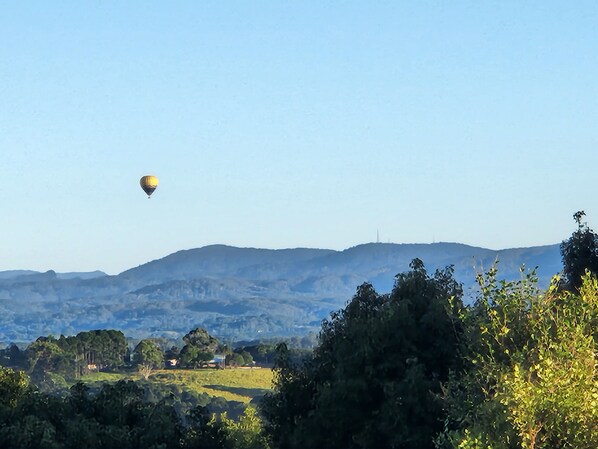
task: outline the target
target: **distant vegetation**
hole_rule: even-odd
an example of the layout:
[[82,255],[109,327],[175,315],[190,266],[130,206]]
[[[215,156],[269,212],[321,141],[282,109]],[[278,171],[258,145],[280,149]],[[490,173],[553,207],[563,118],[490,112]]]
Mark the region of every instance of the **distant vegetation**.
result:
[[[184,336],[182,349],[161,347],[162,340],[140,339],[131,347],[121,332],[105,330],[81,333],[71,337],[41,337],[23,351],[13,345],[3,352],[4,361],[23,366],[39,386],[32,386],[26,372],[0,368],[0,447],[23,448],[281,448],[511,449],[595,449],[598,445],[598,269],[598,236],[580,220],[584,213],[574,214],[579,229],[561,244],[564,278],[555,277],[548,288],[539,285],[535,270],[521,268],[519,280],[499,279],[496,265],[477,275],[478,293],[473,303],[463,301],[464,292],[452,266],[429,273],[421,259],[413,259],[408,270],[396,275],[391,293],[379,293],[371,283],[361,283],[351,301],[323,322],[314,349],[291,352],[286,343],[265,342],[230,348],[201,328],[195,328]],[[269,369],[217,369],[215,363],[219,352],[232,364],[274,363],[274,389],[267,388]],[[191,369],[169,370],[159,366],[172,356]]]
[[[157,341],[147,339],[139,341],[131,351],[123,333],[115,330],[99,330],[81,333],[72,337],[40,337],[23,351],[13,344],[0,352],[0,362],[13,368],[0,368],[0,447],[21,448],[180,448],[213,447],[218,448],[267,447],[267,441],[261,432],[262,426],[255,409],[260,399],[272,386],[272,369],[258,365],[249,351],[266,365],[271,365],[275,349],[271,344],[258,343],[231,349],[202,329],[196,328],[183,337],[185,344],[180,351],[175,346],[163,352]],[[197,369],[164,369],[166,362],[173,360]],[[217,352],[225,356],[220,365],[212,363]],[[222,369],[232,365],[237,369]]]
[[13,448],[70,448],[74,449],[119,448],[179,449],[206,448],[248,448],[267,447],[267,441],[261,433],[261,423],[254,409],[248,408],[235,420],[230,419],[224,412],[217,421],[205,407],[198,406],[181,416],[174,405],[165,398],[157,401],[147,400],[144,388],[136,382],[123,380],[112,384],[104,384],[99,391],[92,393],[84,383],[76,383],[65,397],[39,393],[29,387],[26,376],[8,369],[0,369],[0,447]]
[[[26,372],[33,382],[40,390],[51,392],[59,391],[82,379],[89,379],[90,375],[95,373],[105,375],[116,373],[132,374],[148,380],[154,372],[168,368],[185,368],[189,369],[206,368],[220,369],[235,367],[272,367],[276,357],[276,344],[271,342],[245,342],[242,346],[230,347],[224,344],[203,329],[197,327],[182,338],[183,347],[169,346],[164,340],[144,339],[132,347],[122,332],[114,330],[98,330],[78,333],[76,336],[56,338],[52,336],[40,337],[22,350],[13,343],[0,351],[0,365]],[[296,360],[302,357],[310,351],[300,346],[313,340],[305,339],[287,339]],[[124,378],[119,375],[117,379]]]

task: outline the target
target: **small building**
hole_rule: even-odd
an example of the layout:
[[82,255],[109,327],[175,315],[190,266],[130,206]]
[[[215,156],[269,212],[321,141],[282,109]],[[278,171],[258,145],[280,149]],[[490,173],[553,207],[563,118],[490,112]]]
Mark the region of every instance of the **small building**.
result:
[[207,362],[208,367],[211,367],[224,368],[225,366],[226,355],[224,354],[215,354],[213,358]]
[[178,359],[174,358],[170,359],[165,360],[165,364],[166,368],[174,368],[178,366]]

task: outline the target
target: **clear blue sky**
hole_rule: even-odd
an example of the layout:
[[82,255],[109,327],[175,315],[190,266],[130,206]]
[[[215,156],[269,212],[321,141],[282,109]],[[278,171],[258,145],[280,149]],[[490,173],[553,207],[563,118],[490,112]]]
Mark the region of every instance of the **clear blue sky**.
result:
[[[558,243],[574,231],[573,212],[584,208],[590,225],[598,228],[598,2],[535,1],[289,2],[117,1],[2,2],[0,8],[0,268],[69,271],[103,270],[112,274],[177,251],[217,243],[265,248],[318,247],[341,249],[377,239],[399,243],[453,241],[496,249]],[[137,184],[143,174],[156,174],[162,183],[149,202]]]

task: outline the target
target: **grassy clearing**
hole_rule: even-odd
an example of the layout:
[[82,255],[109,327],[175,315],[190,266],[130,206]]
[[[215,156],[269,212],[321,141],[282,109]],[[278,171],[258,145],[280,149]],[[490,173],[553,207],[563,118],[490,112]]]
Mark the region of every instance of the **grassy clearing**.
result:
[[150,381],[163,381],[165,377],[169,378],[168,381],[186,386],[200,393],[204,392],[212,396],[216,396],[223,397],[227,400],[244,402],[248,402],[254,397],[263,394],[272,388],[272,371],[269,369],[256,369],[252,370],[236,369],[229,369],[225,370],[175,370],[161,371],[150,376]]
[[81,376],[78,380],[84,383],[90,383],[94,384],[99,383],[113,383],[123,379],[131,378],[127,374],[119,373],[113,373],[97,372]]
[[[190,389],[199,393],[206,393],[211,396],[222,397],[228,401],[237,401],[247,403],[257,396],[261,396],[272,388],[273,372],[268,367],[259,369],[235,369],[217,370],[213,369],[191,370],[155,370],[147,380],[152,383],[175,384]],[[81,378],[82,382],[94,384],[109,382],[115,382],[122,379],[138,380],[142,378],[136,373],[126,374],[98,373],[92,373]]]

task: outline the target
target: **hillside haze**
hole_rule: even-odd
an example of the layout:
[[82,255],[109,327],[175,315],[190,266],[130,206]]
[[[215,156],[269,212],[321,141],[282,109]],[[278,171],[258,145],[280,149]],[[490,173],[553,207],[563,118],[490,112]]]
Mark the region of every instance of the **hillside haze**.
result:
[[342,251],[303,248],[276,250],[215,245],[181,251],[111,276],[98,271],[87,273],[41,273],[23,270],[0,272],[0,342],[30,341],[42,335],[71,335],[84,330],[107,328],[118,329],[133,337],[162,336],[176,339],[198,325],[225,340],[253,339],[270,336],[302,335],[319,329],[321,320],[350,300],[357,287],[364,282],[371,282],[380,293],[391,291],[395,275],[408,270],[410,262],[416,257],[423,260],[429,273],[452,264],[457,280],[463,283],[466,297],[470,300],[475,297],[475,273],[489,269],[498,259],[499,278],[519,279],[521,265],[530,268],[537,267],[540,286],[547,286],[551,278],[562,270],[559,245],[511,249],[497,251],[454,243],[416,244],[371,243],[357,246]]

